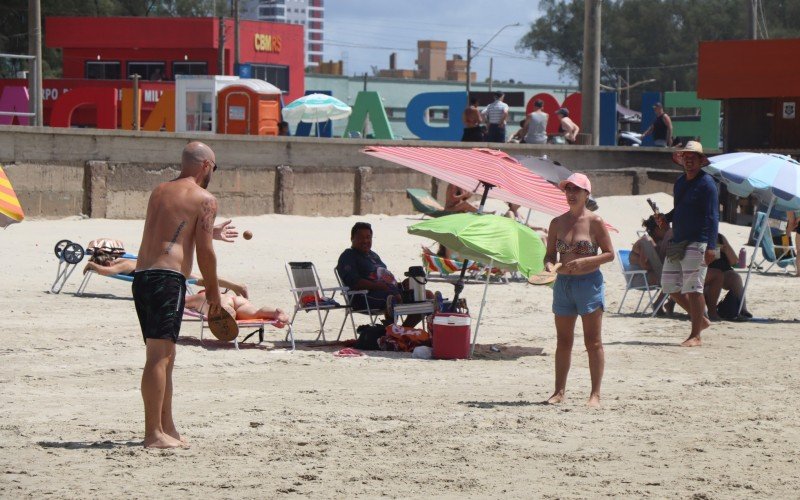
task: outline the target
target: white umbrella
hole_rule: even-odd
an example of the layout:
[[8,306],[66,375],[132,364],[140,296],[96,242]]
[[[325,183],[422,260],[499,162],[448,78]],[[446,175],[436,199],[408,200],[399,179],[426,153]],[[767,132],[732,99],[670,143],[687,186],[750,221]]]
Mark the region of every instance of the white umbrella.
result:
[[284,119],[288,121],[299,121],[311,123],[325,122],[329,120],[336,120],[348,117],[352,111],[351,107],[339,100],[331,96],[323,94],[309,94],[294,101],[283,108],[282,113]]
[[[775,154],[741,152],[721,155],[709,158],[710,164],[703,168],[726,184],[729,192],[738,196],[744,197],[754,194],[769,204],[762,227],[758,232],[753,255],[753,263],[763,236],[767,230],[769,216],[774,206],[787,210],[800,210],[800,164],[790,156]],[[752,268],[749,265],[743,293],[746,293]],[[739,314],[744,304],[743,299],[740,304]]]

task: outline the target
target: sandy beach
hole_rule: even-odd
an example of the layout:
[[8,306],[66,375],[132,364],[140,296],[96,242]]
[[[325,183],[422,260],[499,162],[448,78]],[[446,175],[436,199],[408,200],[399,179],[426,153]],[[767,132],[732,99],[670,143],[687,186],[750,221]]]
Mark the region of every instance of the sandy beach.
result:
[[[84,297],[76,296],[82,264],[57,296],[48,292],[56,273],[55,242],[65,238],[83,244],[100,236],[118,239],[136,253],[144,221],[67,218],[60,220],[27,220],[0,232],[2,292],[0,296],[0,491],[0,497],[160,497],[267,498],[287,496],[334,497],[432,497],[595,498],[599,496],[673,498],[797,498],[800,487],[800,365],[797,297],[800,279],[780,273],[752,276],[747,302],[758,321],[714,323],[703,336],[703,348],[679,348],[690,328],[685,315],[657,318],[616,314],[625,286],[616,261],[603,267],[607,290],[603,337],[606,357],[602,410],[588,410],[589,374],[579,326],[565,404],[540,405],[552,393],[555,340],[550,289],[517,282],[490,285],[475,359],[467,361],[424,361],[399,353],[371,352],[360,358],[335,358],[336,346],[314,346],[316,318],[302,313],[295,322],[298,350],[288,353],[281,330],[268,331],[267,342],[258,346],[200,342],[198,323],[184,323],[175,370],[175,419],[192,448],[154,452],[142,448],[143,414],[139,387],[145,352],[128,283],[94,277]],[[349,228],[360,219],[371,223],[375,231],[374,248],[397,275],[419,262],[420,245],[429,241],[406,234],[406,227],[420,220],[419,215],[330,218],[269,215],[235,218],[236,227],[253,231],[253,240],[216,244],[220,275],[247,283],[254,303],[292,309],[284,261],[313,260],[328,287],[335,284],[333,268],[341,251],[349,245]],[[599,214],[621,231],[611,235],[616,248],[630,248],[649,209],[643,196],[598,198]],[[750,228],[720,224],[736,251],[744,244]],[[483,286],[470,283],[464,293],[476,319]],[[452,285],[437,280],[427,287],[452,295]],[[665,210],[673,205],[670,195],[651,196]],[[330,322],[334,338],[343,313],[333,312]],[[536,213],[532,222],[547,226],[551,217]],[[624,310],[631,312],[637,296],[628,298]]]

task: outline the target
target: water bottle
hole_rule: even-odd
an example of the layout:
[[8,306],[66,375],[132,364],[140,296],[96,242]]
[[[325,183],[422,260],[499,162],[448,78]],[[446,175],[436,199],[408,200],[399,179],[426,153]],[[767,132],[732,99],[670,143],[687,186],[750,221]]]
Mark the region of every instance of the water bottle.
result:
[[745,268],[746,266],[746,252],[744,248],[742,247],[739,252],[738,257],[738,267],[741,268]]

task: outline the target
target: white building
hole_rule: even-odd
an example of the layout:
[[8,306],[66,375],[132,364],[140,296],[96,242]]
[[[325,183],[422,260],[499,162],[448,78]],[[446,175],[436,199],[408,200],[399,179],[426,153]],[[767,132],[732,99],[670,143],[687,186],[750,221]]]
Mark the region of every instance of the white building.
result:
[[248,19],[305,25],[306,65],[315,66],[322,61],[323,53],[324,9],[324,0],[251,0],[244,3],[243,17]]

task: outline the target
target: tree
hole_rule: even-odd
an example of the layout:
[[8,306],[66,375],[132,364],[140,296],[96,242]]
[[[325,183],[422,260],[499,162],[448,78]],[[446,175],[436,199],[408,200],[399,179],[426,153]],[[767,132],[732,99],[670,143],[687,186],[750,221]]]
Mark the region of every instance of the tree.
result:
[[[696,90],[698,42],[706,40],[746,39],[749,0],[604,0],[602,9],[601,80],[605,85],[616,86],[618,76],[626,77],[626,68],[630,68],[630,82],[654,78],[651,89],[673,89],[673,84],[677,90]],[[582,65],[584,0],[541,0],[539,4],[544,15],[531,24],[531,29],[517,44],[518,50],[529,51],[536,55],[543,53],[547,59],[547,64],[562,64],[559,73],[579,80]],[[772,38],[800,36],[800,26],[795,22],[800,16],[800,3],[796,0],[773,0],[763,4],[765,20]]]

